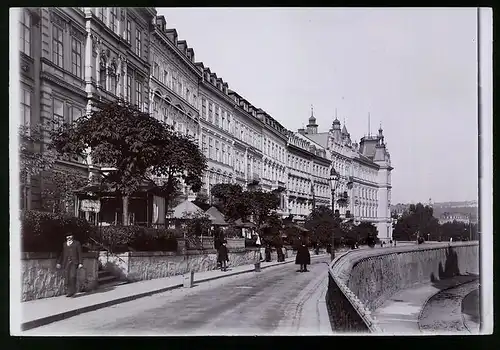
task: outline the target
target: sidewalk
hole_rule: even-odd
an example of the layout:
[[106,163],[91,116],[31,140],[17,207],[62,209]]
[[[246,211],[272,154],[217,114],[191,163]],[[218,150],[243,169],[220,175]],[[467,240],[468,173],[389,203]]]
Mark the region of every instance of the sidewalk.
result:
[[474,280],[477,277],[463,276],[456,276],[456,277],[440,281],[436,284],[423,284],[410,288],[399,291],[392,296],[380,307],[371,313],[375,316],[382,331],[386,333],[398,335],[403,334],[417,334],[421,333],[419,326],[419,320],[421,312],[430,298],[444,289],[452,288],[464,283]]
[[[75,298],[68,298],[64,296],[40,299],[21,303],[22,320],[21,329],[26,330],[38,327],[83,313],[92,311],[125,302],[182,287],[184,279],[183,275],[137,282],[106,288],[101,288],[89,293],[78,294]],[[233,276],[254,271],[256,270],[253,264],[234,267],[229,267],[229,271],[223,272],[219,270],[214,270],[203,272],[194,273],[194,283],[201,283],[229,276]],[[261,262],[261,269],[264,269],[275,266],[292,263],[295,261],[295,257],[291,257],[282,262]],[[328,256],[324,253],[323,255],[311,256],[311,258],[320,258]]]

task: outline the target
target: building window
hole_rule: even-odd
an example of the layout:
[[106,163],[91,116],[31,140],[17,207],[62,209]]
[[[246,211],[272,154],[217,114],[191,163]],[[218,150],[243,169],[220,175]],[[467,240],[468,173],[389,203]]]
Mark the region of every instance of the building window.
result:
[[127,76],[127,80],[126,85],[127,83],[126,92],[126,98],[127,102],[131,103],[131,88],[132,78],[130,74],[130,72]]
[[159,73],[159,67],[158,63],[154,62],[153,65],[153,76],[158,79],[160,78]]
[[117,83],[117,79],[116,75],[112,74],[110,74],[109,79],[110,84],[109,89],[110,92],[116,95],[116,90],[117,86],[116,81]]
[[21,50],[22,52],[29,56],[31,56],[31,16],[28,11],[24,10],[23,10],[21,14],[21,18],[20,23],[21,27],[20,30],[20,34],[21,44],[20,42]]
[[135,103],[138,108],[142,111],[142,83],[136,80],[135,85]]
[[84,113],[84,109],[78,107],[72,106],[68,108],[69,114],[69,123],[73,123],[74,122],[81,117]]
[[216,125],[220,127],[219,120],[220,107],[219,106],[215,106],[215,125]]
[[21,89],[21,95],[20,93],[21,101],[21,111],[22,125],[27,126],[29,126],[31,122],[32,107],[31,100],[31,93],[30,91],[25,89]]
[[53,59],[52,57],[53,63],[62,68],[63,68],[63,30],[59,27],[55,25],[53,25],[52,35],[52,43]]
[[207,101],[203,96],[202,99],[202,118],[205,119],[206,119],[207,115]]
[[221,161],[220,158],[219,141],[215,141],[215,160],[219,162]]
[[106,7],[102,7],[100,8],[99,9],[99,18],[106,26],[107,24],[107,9]]
[[118,8],[114,7],[110,8],[110,29],[115,33],[117,33],[118,29],[118,20],[117,16]]
[[207,135],[202,135],[202,152],[206,157],[207,155],[207,150],[208,152],[206,141],[207,143],[206,136]]
[[125,38],[128,44],[129,43],[130,45],[131,41],[131,24],[130,20],[127,20],[126,23],[126,38]]
[[186,90],[186,101],[189,103],[191,103],[191,94],[189,89],[187,87]]
[[226,130],[226,111],[222,111],[221,121],[222,125],[222,129],[225,130]]
[[227,164],[226,153],[226,147],[223,143],[222,146],[222,162],[225,164]]
[[163,76],[163,82],[167,87],[168,85],[168,72],[165,70],[164,69]]
[[102,88],[106,89],[106,68],[101,67],[99,73],[99,83]]
[[142,46],[141,37],[142,32],[138,29],[136,29],[136,41],[135,52],[137,56],[141,57]]
[[71,48],[72,58],[72,73],[81,79],[82,75],[82,45],[80,41],[73,37],[71,39],[72,50]]
[[208,121],[211,123],[213,123],[213,105],[210,101],[209,104],[209,108]]
[[65,121],[64,116],[64,102],[55,98],[53,100],[53,121],[54,129],[56,129],[64,124]]
[[212,159],[213,159],[213,139],[211,138],[209,138],[209,158]]

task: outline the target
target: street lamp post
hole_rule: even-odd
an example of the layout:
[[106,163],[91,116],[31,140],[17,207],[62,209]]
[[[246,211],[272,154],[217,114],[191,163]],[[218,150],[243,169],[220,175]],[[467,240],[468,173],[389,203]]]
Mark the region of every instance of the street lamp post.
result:
[[[339,175],[335,170],[333,166],[332,167],[330,174],[330,178],[332,206],[332,211],[334,214],[335,192],[336,190],[338,185],[340,176]],[[331,260],[333,261],[335,257],[334,242],[335,234],[334,230],[332,230],[331,235]]]

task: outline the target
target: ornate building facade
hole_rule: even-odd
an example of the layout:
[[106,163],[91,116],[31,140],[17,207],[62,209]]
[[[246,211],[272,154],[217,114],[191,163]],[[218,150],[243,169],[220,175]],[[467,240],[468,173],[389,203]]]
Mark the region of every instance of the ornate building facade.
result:
[[[318,126],[315,119],[312,115],[306,130],[300,128],[299,132],[308,138],[315,141],[329,151],[331,156],[332,166],[341,177],[335,195],[334,209],[339,211],[342,217],[349,214],[357,220],[374,223],[378,230],[378,237],[382,240],[389,241],[392,237],[392,222],[390,213],[391,195],[391,173],[392,169],[389,152],[385,143],[382,127],[378,131],[378,135],[374,136],[369,135],[361,138],[360,143],[352,142],[345,124],[341,129],[341,123],[336,117],[331,128],[328,132],[318,132]],[[343,197],[345,201],[341,206],[337,200]]]
[[[149,111],[149,100],[148,96],[150,63],[150,24],[157,14],[154,8],[52,7],[24,8],[20,10],[20,18],[21,98],[22,124],[26,125],[47,124],[54,128],[65,122],[71,122],[98,108],[99,103],[123,98],[136,105],[144,111]],[[22,204],[25,208],[40,208],[40,190],[43,185],[34,177],[27,186]],[[89,173],[85,158],[59,158],[55,167],[69,167],[81,172],[83,177]]]
[[[331,205],[330,172],[332,166],[341,176],[335,199],[345,195],[348,200],[346,206],[333,205],[344,215],[349,213],[363,221],[370,221],[376,224],[381,238],[386,239],[392,235],[390,222],[391,162],[381,128],[377,136],[363,137],[359,144],[352,142],[345,126],[335,119],[330,130],[326,132],[318,132],[318,125],[312,112],[306,129],[291,132],[262,109],[255,106],[235,91],[214,72],[200,62],[196,62],[194,51],[185,40],[179,40],[176,30],[167,28],[167,21],[151,7],[125,8],[24,8],[20,14],[21,95],[21,116],[23,124],[32,124],[50,120],[56,125],[64,121],[70,122],[98,108],[100,103],[120,99],[124,99],[170,125],[178,132],[193,137],[209,161],[202,191],[209,195],[211,187],[218,183],[237,183],[244,187],[257,186],[267,191],[276,191],[281,194],[280,214],[287,216],[291,214],[303,221],[315,205]],[[40,185],[32,178],[24,208],[40,203]],[[83,159],[60,159],[59,164],[80,169],[83,175],[89,170]],[[196,195],[185,188],[185,193],[191,200]]]

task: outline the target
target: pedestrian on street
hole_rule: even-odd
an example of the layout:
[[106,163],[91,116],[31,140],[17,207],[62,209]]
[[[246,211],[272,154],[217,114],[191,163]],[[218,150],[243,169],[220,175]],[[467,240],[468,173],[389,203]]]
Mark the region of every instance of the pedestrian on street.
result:
[[299,272],[308,272],[307,267],[308,264],[310,264],[310,254],[305,242],[301,242],[301,245],[298,247],[297,252],[295,264],[296,264],[300,265],[300,269]]
[[82,260],[82,251],[80,242],[75,240],[71,232],[66,235],[66,241],[63,245],[62,251],[59,257],[58,262],[56,265],[56,269],[64,268],[64,275],[67,297],[73,297],[77,291],[76,289],[77,285],[77,270],[83,267]]
[[226,243],[225,239],[219,248],[218,253],[218,261],[221,265],[221,271],[227,271],[227,262],[229,261],[228,254],[228,250],[226,245],[227,241]]

